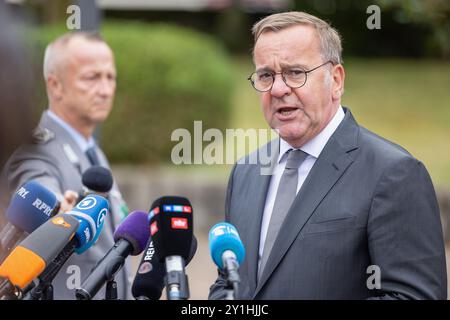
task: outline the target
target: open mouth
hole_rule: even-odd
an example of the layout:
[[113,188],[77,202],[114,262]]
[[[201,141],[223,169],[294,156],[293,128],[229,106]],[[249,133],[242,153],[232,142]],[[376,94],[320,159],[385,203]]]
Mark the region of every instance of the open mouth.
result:
[[298,108],[292,107],[284,107],[277,110],[277,113],[284,117],[288,117],[294,113],[294,112],[298,110]]

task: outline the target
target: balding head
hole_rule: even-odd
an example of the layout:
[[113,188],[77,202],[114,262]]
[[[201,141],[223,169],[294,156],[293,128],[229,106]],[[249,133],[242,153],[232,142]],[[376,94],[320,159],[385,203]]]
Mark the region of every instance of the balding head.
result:
[[76,38],[81,39],[88,41],[94,41],[101,42],[107,45],[103,39],[98,33],[86,32],[70,32],[72,33],[67,33],[57,38],[49,44],[47,46],[45,50],[43,65],[43,73],[45,81],[51,73],[57,74],[63,69],[68,57],[65,53],[65,50],[67,50],[69,44],[72,40]]

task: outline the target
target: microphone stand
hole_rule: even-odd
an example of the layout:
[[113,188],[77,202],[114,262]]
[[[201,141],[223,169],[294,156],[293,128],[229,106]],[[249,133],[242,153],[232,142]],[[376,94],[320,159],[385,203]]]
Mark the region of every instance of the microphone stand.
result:
[[226,295],[224,299],[225,300],[235,300],[233,290],[227,287],[226,286],[225,291]]
[[20,298],[22,294],[20,289],[12,284],[9,279],[1,277],[0,278],[0,300],[18,300],[18,298]]
[[168,300],[187,300],[189,297],[189,289],[187,275],[185,274],[184,263],[184,259],[179,256],[168,256],[165,261],[166,269],[166,275],[164,279],[165,281],[167,297]]
[[236,259],[236,255],[230,250],[226,250],[223,254],[222,259],[224,266],[225,264],[226,281],[226,285],[225,289],[227,294],[225,300],[234,300],[238,295],[239,285],[240,281],[240,277],[238,271],[239,266]]
[[76,246],[76,242],[69,242],[63,250],[58,257],[54,259],[47,269],[39,276],[39,282],[37,286],[33,288],[24,296],[23,300],[54,300],[54,292],[52,282],[65,263],[69,258],[73,252]]
[[31,289],[30,291],[26,293],[22,299],[23,300],[54,300],[53,287],[51,283],[52,282],[48,282],[40,280],[37,286]]
[[112,279],[108,279],[106,283],[105,296],[105,300],[118,300],[117,282],[116,282],[113,277]]
[[43,291],[43,295],[42,300],[54,300],[54,296],[53,285],[50,283],[46,285],[44,290]]

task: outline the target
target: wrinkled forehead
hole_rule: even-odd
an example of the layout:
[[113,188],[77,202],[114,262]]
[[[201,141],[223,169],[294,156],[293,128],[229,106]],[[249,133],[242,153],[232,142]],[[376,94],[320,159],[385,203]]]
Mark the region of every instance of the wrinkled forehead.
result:
[[63,48],[62,52],[65,66],[70,69],[78,69],[93,66],[108,65],[114,67],[114,57],[111,49],[105,42],[81,38],[82,37],[75,37]]
[[316,29],[312,26],[304,24],[306,25],[296,25],[278,31],[266,30],[261,34],[255,44],[254,51],[254,61],[256,65],[269,63],[271,60],[275,59],[286,62],[293,62],[297,60],[304,60],[306,61],[320,55],[320,41]]
[[92,59],[102,59],[106,58],[109,59],[113,59],[113,55],[112,51],[106,43],[101,41],[89,40],[81,38],[75,38],[66,46],[66,53],[69,58],[73,58],[82,61]]

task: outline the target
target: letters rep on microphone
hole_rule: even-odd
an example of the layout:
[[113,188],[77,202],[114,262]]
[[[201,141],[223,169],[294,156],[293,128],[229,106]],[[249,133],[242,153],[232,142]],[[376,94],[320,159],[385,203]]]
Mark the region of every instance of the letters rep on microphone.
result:
[[38,198],[31,204],[35,207],[41,211],[49,217],[52,211],[52,207],[51,207],[40,199]]

